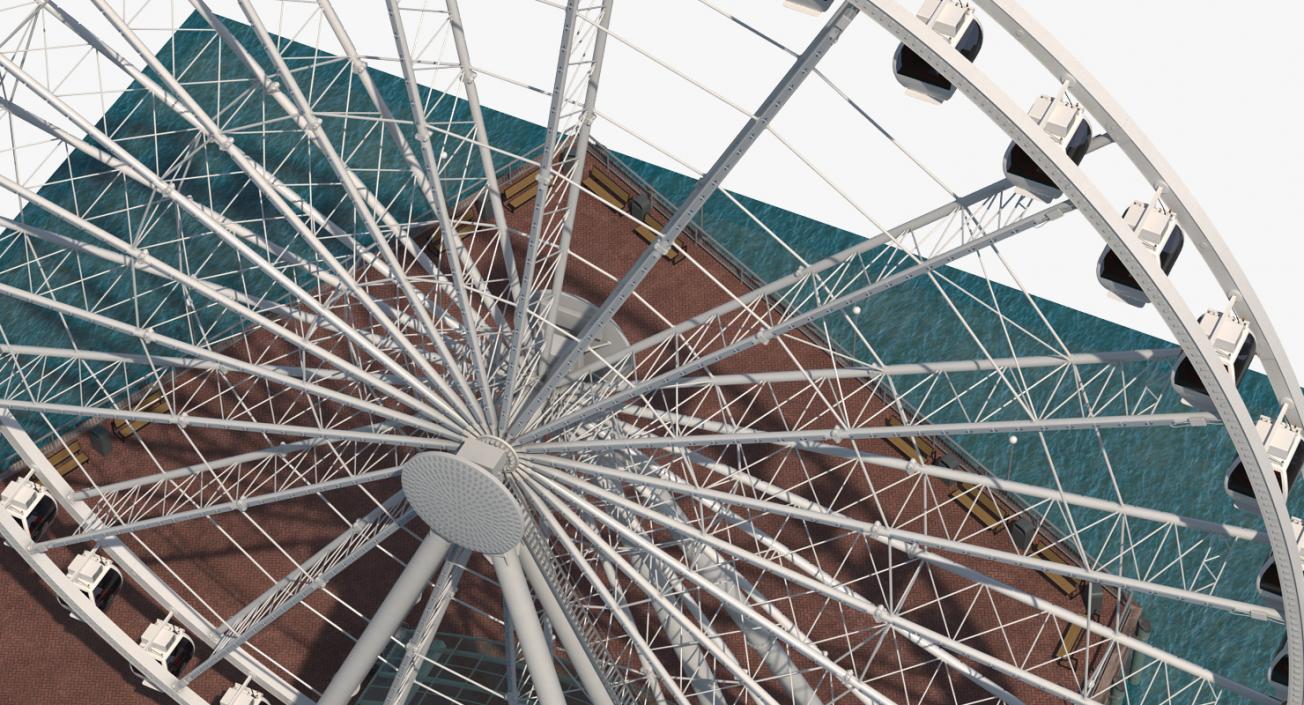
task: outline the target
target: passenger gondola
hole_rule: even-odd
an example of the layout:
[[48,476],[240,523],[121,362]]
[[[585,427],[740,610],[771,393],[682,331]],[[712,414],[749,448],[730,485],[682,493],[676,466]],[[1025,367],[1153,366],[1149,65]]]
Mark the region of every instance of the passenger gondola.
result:
[[[1042,96],[1035,101],[1028,114],[1053,139],[1064,148],[1067,155],[1075,164],[1080,164],[1087,154],[1093,134],[1081,106],[1068,100],[1067,96],[1060,97]],[[1011,142],[1005,153],[1004,160],[1004,170],[1006,177],[1017,189],[1044,202],[1049,202],[1060,196],[1062,192],[1047,175],[1022,148]]]
[[[1140,243],[1156,257],[1162,271],[1166,274],[1170,273],[1182,249],[1184,238],[1181,228],[1177,224],[1175,215],[1165,210],[1156,200],[1148,204],[1140,201],[1133,202],[1123,214],[1123,220],[1137,237]],[[1097,266],[1097,276],[1100,283],[1110,294],[1135,307],[1144,307],[1149,301],[1138,284],[1112,249],[1106,247],[1099,258]]]
[[[68,578],[84,594],[88,597],[101,612],[106,610],[123,585],[123,578],[121,572],[111,561],[94,550],[89,550],[81,553],[73,559],[66,572]],[[60,604],[66,608],[69,606],[60,599]],[[71,617],[77,618],[74,612]]]
[[833,0],[785,0],[785,6],[803,13],[813,15],[818,15],[827,10],[831,7]]
[[[172,624],[165,618],[153,622],[142,634],[138,645],[143,649],[170,673],[175,676],[179,676],[194,654],[195,650],[194,642],[181,627]],[[132,665],[131,671],[141,679],[146,687],[154,688],[143,675]]]
[[[1300,429],[1280,419],[1274,423],[1271,417],[1259,417],[1256,427],[1265,445],[1265,451],[1279,482],[1284,495],[1288,492],[1304,463],[1304,453],[1298,452],[1302,438]],[[1238,510],[1258,514],[1258,507],[1253,490],[1244,466],[1238,459],[1230,466],[1225,477],[1225,490]]]
[[33,541],[40,541],[49,527],[57,512],[57,504],[44,487],[31,479],[29,475],[11,480],[0,494],[0,505],[26,530]]
[[225,691],[216,705],[270,705],[270,702],[264,694],[250,687],[247,683],[232,686]]
[[1288,694],[1289,682],[1289,664],[1286,638],[1284,637],[1268,669],[1267,675],[1268,679],[1269,693],[1280,701],[1284,702]]
[[[1271,553],[1261,566],[1256,583],[1258,594],[1263,603],[1276,609],[1280,610],[1283,605],[1281,586],[1276,564]],[[1292,517],[1292,529],[1297,539],[1297,549],[1304,559],[1304,520]]]
[[[926,0],[916,15],[925,24],[949,43],[963,56],[971,62],[975,60],[982,47],[983,37],[981,27],[974,17],[973,8],[960,0]],[[908,94],[939,105],[955,93],[955,87],[925,60],[904,44],[900,44],[894,56],[893,69],[897,81],[906,88]]]
[[[1232,375],[1235,382],[1239,383],[1255,354],[1256,345],[1248,324],[1230,312],[1224,313],[1210,309],[1199,317],[1198,322],[1202,332],[1210,339],[1214,350],[1225,369]],[[1199,378],[1187,356],[1183,355],[1171,374],[1171,384],[1183,403],[1194,408],[1211,412],[1215,411],[1215,407],[1203,383]]]

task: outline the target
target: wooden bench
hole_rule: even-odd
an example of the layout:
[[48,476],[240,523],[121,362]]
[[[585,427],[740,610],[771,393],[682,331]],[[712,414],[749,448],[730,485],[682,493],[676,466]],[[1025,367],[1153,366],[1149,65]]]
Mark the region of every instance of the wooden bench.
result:
[[81,446],[80,439],[65,444],[45,456],[61,476],[65,476],[89,460],[89,456]]
[[[959,483],[949,496],[953,499],[985,527],[995,531],[1010,529],[1012,513],[994,497],[990,491],[975,485]],[[1080,593],[1082,585],[1081,580],[1053,572],[1037,571],[1068,598],[1076,598]],[[1033,557],[1070,566],[1076,565],[1060,548],[1039,542],[1036,549],[1031,553]]]
[[[112,430],[115,436],[122,440],[127,440],[152,423],[141,419],[114,419],[112,423]],[[170,413],[170,408],[162,394],[156,391],[147,394],[135,408],[135,410],[156,413]]]
[[505,188],[502,193],[503,203],[510,211],[514,211],[534,199],[537,192],[537,168],[531,168]]
[[1086,632],[1085,628],[1070,622],[1065,628],[1061,635],[1055,658],[1058,665],[1065,667],[1070,667],[1073,654],[1078,648]]
[[601,170],[596,168],[590,168],[585,177],[581,182],[582,186],[604,200],[612,207],[622,212],[632,195]]
[[[634,230],[642,239],[651,244],[658,239],[660,232],[666,224],[654,213],[650,211],[644,219],[645,225],[635,225]],[[675,243],[670,248],[663,257],[673,264],[683,259],[684,253]]]
[[479,213],[477,208],[473,204],[468,206],[460,214],[454,217],[454,228],[458,235],[464,239],[476,234],[480,227],[484,224],[479,221]]
[[[914,437],[893,436],[886,439],[908,459],[912,459],[922,464],[928,464],[936,451],[931,443],[922,438]],[[898,417],[893,416],[887,419],[887,426],[901,426],[904,422]]]
[[[1079,579],[1057,573],[1040,571],[1038,572],[1068,598],[1076,598],[1081,592],[1082,583]],[[1053,546],[1044,545],[1033,553],[1033,557],[1070,566],[1076,566],[1063,551]]]

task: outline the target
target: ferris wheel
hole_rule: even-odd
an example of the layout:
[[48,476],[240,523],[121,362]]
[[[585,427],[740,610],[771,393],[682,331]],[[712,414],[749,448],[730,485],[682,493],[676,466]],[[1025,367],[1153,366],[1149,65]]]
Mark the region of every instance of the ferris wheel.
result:
[[[1254,291],[1194,196],[1093,77],[1012,0],[789,0],[779,27],[742,2],[677,0],[684,33],[653,43],[620,16],[640,4],[603,0],[313,2],[36,0],[0,8],[0,434],[5,436],[0,534],[7,546],[4,652],[5,695],[133,703],[142,694],[189,705],[405,703],[774,704],[1304,702],[1304,525],[1286,503],[1303,458],[1300,384]],[[1153,318],[1161,340],[1049,302],[1020,252],[1086,279],[1113,307]],[[744,104],[677,50],[699,32],[744,49],[719,61],[741,83],[762,78],[756,99]],[[795,189],[848,215],[835,227],[740,192],[755,182]],[[531,68],[514,72],[480,57],[515,31]],[[1221,294],[1197,299],[1181,279],[1197,271]],[[33,622],[42,595],[53,596],[59,623]],[[524,96],[510,111],[488,96]]]

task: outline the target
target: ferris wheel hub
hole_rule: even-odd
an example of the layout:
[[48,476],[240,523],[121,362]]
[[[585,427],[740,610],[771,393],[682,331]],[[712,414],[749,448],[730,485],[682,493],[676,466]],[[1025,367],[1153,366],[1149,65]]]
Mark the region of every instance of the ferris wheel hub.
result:
[[443,452],[423,452],[408,460],[401,473],[401,483],[409,504],[436,535],[451,543],[488,555],[500,555],[513,550],[520,542],[524,529],[524,515],[518,502],[499,478],[507,462],[507,454],[491,445],[473,439],[467,441],[456,455]]

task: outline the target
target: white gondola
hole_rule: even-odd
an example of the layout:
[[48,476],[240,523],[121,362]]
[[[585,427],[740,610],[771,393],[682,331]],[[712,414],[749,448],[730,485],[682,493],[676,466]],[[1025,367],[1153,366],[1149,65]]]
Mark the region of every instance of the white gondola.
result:
[[[1209,310],[1198,318],[1198,323],[1203,333],[1210,338],[1215,352],[1226,370],[1231,373],[1235,382],[1239,383],[1255,354],[1256,345],[1248,323],[1230,312],[1222,313],[1215,310]],[[1213,413],[1215,407],[1204,386],[1185,354],[1175,367],[1171,376],[1171,384],[1185,405]]]
[[[1123,219],[1137,237],[1141,244],[1155,256],[1162,271],[1166,274],[1170,274],[1183,246],[1184,238],[1181,228],[1177,224],[1175,214],[1169,212],[1156,200],[1149,203],[1135,201],[1124,212]],[[1110,248],[1106,247],[1099,258],[1097,265],[1097,277],[1102,286],[1113,296],[1132,306],[1143,307],[1149,302],[1140,287],[1118,257]]]
[[831,7],[833,0],[785,0],[785,6],[803,13],[813,15],[818,15],[827,10]]
[[[1276,565],[1270,554],[1261,567],[1257,580],[1257,589],[1262,602],[1277,609],[1281,609],[1283,604],[1278,572]],[[1304,520],[1292,517],[1292,527],[1297,539],[1297,549],[1304,559]]]
[[[173,624],[167,618],[154,621],[142,634],[138,645],[143,649],[170,673],[175,676],[179,676],[187,663],[191,660],[195,651],[194,642],[181,627]],[[153,688],[141,672],[132,666],[131,671],[140,678],[146,687]]]
[[[973,8],[961,0],[927,0],[916,14],[918,18],[955,48],[959,53],[971,62],[975,60],[982,47],[983,37],[981,27],[975,18]],[[897,81],[906,88],[907,94],[939,105],[954,94],[955,87],[919,55],[904,44],[899,44],[894,56],[893,69]]]
[[[106,610],[122,586],[124,581],[121,572],[110,559],[100,555],[96,550],[88,550],[81,553],[73,559],[66,572],[67,577],[85,595],[90,599],[100,611]],[[60,604],[66,608],[67,604],[60,598]],[[70,612],[70,616],[77,620],[76,614]]]
[[[1080,164],[1087,153],[1092,137],[1092,133],[1083,109],[1080,105],[1069,100],[1065,91],[1059,97],[1043,96],[1037,99],[1027,113],[1049,136],[1064,147],[1067,156],[1076,164]],[[1006,177],[1017,190],[1044,202],[1049,202],[1060,196],[1062,192],[1023,149],[1011,142],[1005,153],[1003,166]]]
[[1267,672],[1269,694],[1284,702],[1288,694],[1289,665],[1286,640],[1283,636],[1282,643],[1276,652]]
[[264,694],[250,687],[246,684],[237,684],[227,689],[216,705],[269,705],[270,701]]
[[7,484],[0,496],[0,506],[26,530],[33,541],[40,541],[57,513],[57,504],[45,487],[30,479],[30,475],[16,478]]
[[[1276,475],[1284,495],[1288,492],[1304,463],[1304,453],[1298,452],[1303,439],[1301,429],[1279,418],[1275,421],[1270,417],[1263,416],[1258,419],[1256,427],[1265,446],[1265,452]],[[1236,508],[1242,511],[1258,514],[1258,506],[1248,476],[1242,463],[1238,460],[1229,468],[1225,477],[1225,490]]]

